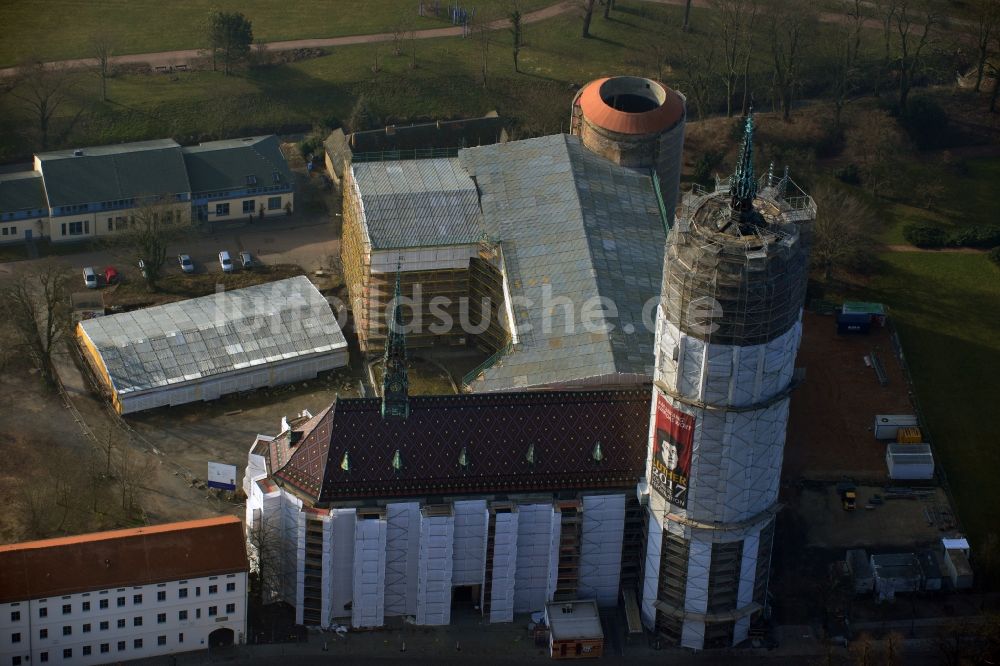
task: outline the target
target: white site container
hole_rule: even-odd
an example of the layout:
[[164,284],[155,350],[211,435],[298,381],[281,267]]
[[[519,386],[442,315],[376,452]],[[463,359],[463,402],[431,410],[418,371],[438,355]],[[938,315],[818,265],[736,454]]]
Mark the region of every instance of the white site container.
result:
[[900,427],[911,427],[919,425],[916,415],[876,415],[874,423],[874,433],[875,439],[882,440],[895,440]]
[[886,461],[890,478],[896,480],[928,480],[934,477],[934,461],[930,445],[926,444],[887,444]]

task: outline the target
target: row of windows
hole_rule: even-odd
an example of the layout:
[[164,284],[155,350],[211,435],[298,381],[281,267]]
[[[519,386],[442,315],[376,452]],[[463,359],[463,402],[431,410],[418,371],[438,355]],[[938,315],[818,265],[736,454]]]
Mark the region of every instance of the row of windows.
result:
[[11,236],[17,235],[17,230],[18,232],[16,225],[11,227],[4,227],[0,233],[4,236],[13,235]]
[[[127,596],[118,596],[116,600],[116,607],[121,608],[126,606]],[[143,601],[143,594],[133,594],[132,599],[133,605],[141,605]],[[61,608],[63,616],[72,613],[72,605],[66,602]],[[91,601],[82,601],[80,611],[87,612],[91,610]],[[188,588],[179,588],[177,597],[182,599],[188,597]],[[157,602],[166,601],[166,590],[158,590],[157,595]],[[109,609],[109,599],[99,599],[99,609]],[[38,612],[40,618],[48,617],[48,607],[39,607]],[[226,592],[232,592],[236,590],[236,582],[228,582],[225,587]],[[208,585],[208,594],[218,594],[218,584]],[[20,611],[11,611],[11,621],[16,622],[20,620]],[[201,596],[201,586],[196,586],[195,591],[195,596]]]
[[[215,205],[215,216],[228,216],[230,213],[230,203],[221,203]],[[249,214],[255,212],[256,208],[256,200],[244,200],[242,203],[242,210],[244,214]],[[267,203],[268,210],[281,210],[281,197],[269,197]]]
[[[73,636],[73,625],[63,625],[62,630],[62,636]],[[218,617],[218,606],[209,606],[207,610],[207,617]],[[234,614],[236,610],[236,603],[227,603],[224,612],[228,615]],[[133,617],[132,627],[143,627],[143,619],[142,615]],[[186,621],[189,616],[189,610],[179,610],[178,615],[178,621]],[[11,636],[11,643],[16,644],[21,642],[22,637],[20,632],[13,632]],[[156,618],[157,624],[164,624],[167,620],[167,613],[158,613]],[[39,633],[39,640],[48,639],[48,628],[40,628]],[[125,618],[120,618],[115,622],[118,629],[126,628],[127,622]],[[99,621],[99,631],[109,630],[110,626],[109,621]],[[90,633],[92,629],[92,623],[84,623],[81,628],[83,633]],[[201,619],[201,608],[196,608],[195,613],[195,619]]]
[[70,222],[61,224],[61,231],[63,236],[69,235],[71,236],[89,234],[89,220],[84,221]]
[[194,193],[194,199],[207,199],[232,198],[243,195],[261,194],[280,191],[288,191],[291,189],[289,185],[273,185],[275,186],[255,187],[250,187],[239,190],[200,192]]
[[[73,648],[63,648],[61,657],[65,660],[69,660],[73,658]],[[102,654],[106,654],[110,652],[110,643],[100,643],[98,651]],[[116,647],[119,652],[127,650],[127,640],[117,641]],[[82,656],[91,656],[93,646],[86,645],[81,648]],[[163,646],[167,645],[167,635],[161,635],[157,637],[157,646]],[[143,639],[137,638],[133,640],[133,649],[143,649]],[[45,663],[49,662],[49,652],[45,651],[39,653],[39,658],[41,662]],[[20,666],[22,663],[22,656],[14,656],[12,659],[13,666]],[[178,644],[184,644],[184,634],[179,632],[177,640]]]

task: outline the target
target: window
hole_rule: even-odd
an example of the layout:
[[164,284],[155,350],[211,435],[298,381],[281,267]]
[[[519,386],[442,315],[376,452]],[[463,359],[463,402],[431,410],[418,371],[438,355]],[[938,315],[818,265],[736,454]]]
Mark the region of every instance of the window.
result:
[[246,184],[249,185],[254,185],[258,182],[255,175],[249,175],[247,176],[246,177]]
[[43,618],[47,617],[47,608],[43,607],[42,607],[40,608],[39,609],[39,618]]
[[48,662],[48,653],[49,652],[45,651],[39,654],[40,660],[43,664]]
[[178,618],[180,621],[187,620],[188,616],[188,611],[186,610],[180,610],[178,614]]
[[109,629],[109,622],[107,621],[101,621],[99,626],[100,630],[104,631]]
[[142,602],[142,595],[140,594],[135,594],[137,595],[133,595],[133,604],[141,604]]
[[14,611],[12,612],[11,613],[11,622],[16,622],[20,621],[20,612],[18,611]]
[[83,646],[82,650],[82,654],[85,656],[89,656],[91,653],[91,646],[87,645],[88,646]]
[[82,629],[83,633],[89,633],[91,630],[91,624],[89,623],[85,623],[87,624],[83,624]]
[[91,610],[91,605],[89,601],[84,601],[86,602],[82,602],[82,611],[86,612]]
[[126,648],[126,641],[118,641],[117,644],[117,650],[120,651],[124,651]]
[[103,653],[108,653],[110,649],[110,644],[108,643],[104,643],[100,644],[100,652]]
[[47,639],[48,635],[48,631],[47,628],[41,628],[39,631],[39,639]]
[[63,604],[62,607],[62,613],[63,615],[70,614],[71,612],[71,604]]
[[166,613],[161,613],[157,614],[157,624],[161,624],[166,622]]
[[161,602],[166,600],[166,592],[161,590],[157,592],[157,601],[161,601]]
[[226,606],[226,613],[229,614],[235,613],[235,603],[228,603]]
[[279,183],[281,180],[281,174],[277,171],[273,171],[272,174],[272,179],[274,183]]
[[18,227],[14,226],[10,228],[10,231],[11,235],[16,235],[17,233],[17,228]]
[[201,610],[202,609],[199,608],[195,609],[195,615],[196,619],[200,619],[201,615]]
[[230,206],[228,202],[223,204],[216,204],[216,208],[215,213],[218,216],[228,216],[230,211]]
[[235,591],[236,587],[236,583],[230,582],[226,584],[226,591],[229,592]]
[[178,592],[179,598],[187,598],[188,594],[188,592],[187,588],[180,588]]
[[99,603],[100,610],[101,609],[107,609],[108,607],[108,599],[101,599]]
[[218,586],[216,585],[210,585],[208,588],[208,593],[211,594],[216,594],[218,591]]
[[208,615],[209,617],[216,616],[217,614],[217,606],[210,606],[208,609]]
[[117,628],[125,628],[126,624],[126,620],[123,618],[117,620]]
[[21,639],[21,637],[20,633],[16,632],[11,634],[11,642],[14,643],[20,643]]
[[135,639],[133,643],[135,649],[141,649],[143,646],[143,639],[139,638]]
[[166,638],[165,634],[157,637],[157,644],[158,646],[162,646],[166,645]]
[[63,626],[62,631],[62,635],[64,636],[68,636],[72,635],[72,626],[66,625],[68,626]]
[[195,589],[195,593],[196,597],[200,597],[201,590],[200,586],[197,586]]
[[178,643],[183,643],[184,641],[184,635],[183,633],[179,633],[178,636]]
[[63,229],[63,235],[67,235],[67,226],[68,228],[68,235],[72,236],[81,235],[85,233],[89,233],[89,221],[76,221],[78,222],[63,223],[62,227]]
[[141,616],[135,616],[133,620],[133,626],[136,627],[142,626],[143,622]]
[[122,596],[121,596],[117,598],[117,607],[124,607],[126,604],[126,597]]
[[109,231],[113,231],[113,218],[108,217],[110,218],[107,218],[107,230]]
[[243,213],[253,213],[255,209],[255,200],[245,200],[242,202],[243,206]]
[[280,195],[275,197],[269,197],[267,206],[269,210],[277,210],[281,208],[281,199]]
[[72,648],[64,648],[63,651],[63,659],[71,659],[73,654]]
[[22,659],[21,656],[16,656],[12,657],[12,663],[14,666],[18,666],[22,663]]

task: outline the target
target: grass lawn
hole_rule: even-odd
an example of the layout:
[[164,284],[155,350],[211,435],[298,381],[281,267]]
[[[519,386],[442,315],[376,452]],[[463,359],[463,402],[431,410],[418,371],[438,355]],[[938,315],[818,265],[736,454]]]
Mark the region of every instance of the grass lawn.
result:
[[988,532],[1000,532],[1000,505],[993,496],[994,472],[1000,465],[1000,451],[997,447],[996,405],[1000,395],[1000,268],[990,263],[985,255],[903,252],[883,254],[885,266],[864,296],[886,302],[897,325],[925,417],[931,431],[939,460],[945,469],[965,527],[978,544]]
[[[283,2],[268,0],[174,0],[167,2],[148,0],[20,0],[0,3],[0,24],[8,27],[0,44],[0,66],[9,66],[27,54],[38,54],[46,60],[90,57],[89,42],[96,33],[110,35],[118,55],[204,47],[205,19],[211,10],[240,11],[252,21],[255,38],[265,42],[305,38],[317,38],[393,31],[396,26],[414,30],[441,27],[450,23],[444,8],[455,2],[440,0],[441,16],[435,18],[428,9],[423,18],[417,14],[418,0],[343,0]],[[507,4],[506,0],[475,0],[458,4],[470,10],[504,13]],[[522,13],[553,4],[557,0],[520,0]]]

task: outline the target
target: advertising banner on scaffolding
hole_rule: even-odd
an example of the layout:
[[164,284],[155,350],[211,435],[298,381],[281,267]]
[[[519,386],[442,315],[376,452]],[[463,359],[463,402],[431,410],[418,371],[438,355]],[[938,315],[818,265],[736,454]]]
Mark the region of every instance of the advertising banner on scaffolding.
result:
[[651,474],[651,484],[654,490],[658,492],[670,503],[680,508],[686,508],[689,483],[695,421],[695,417],[677,410],[669,404],[666,397],[657,391],[657,396]]

